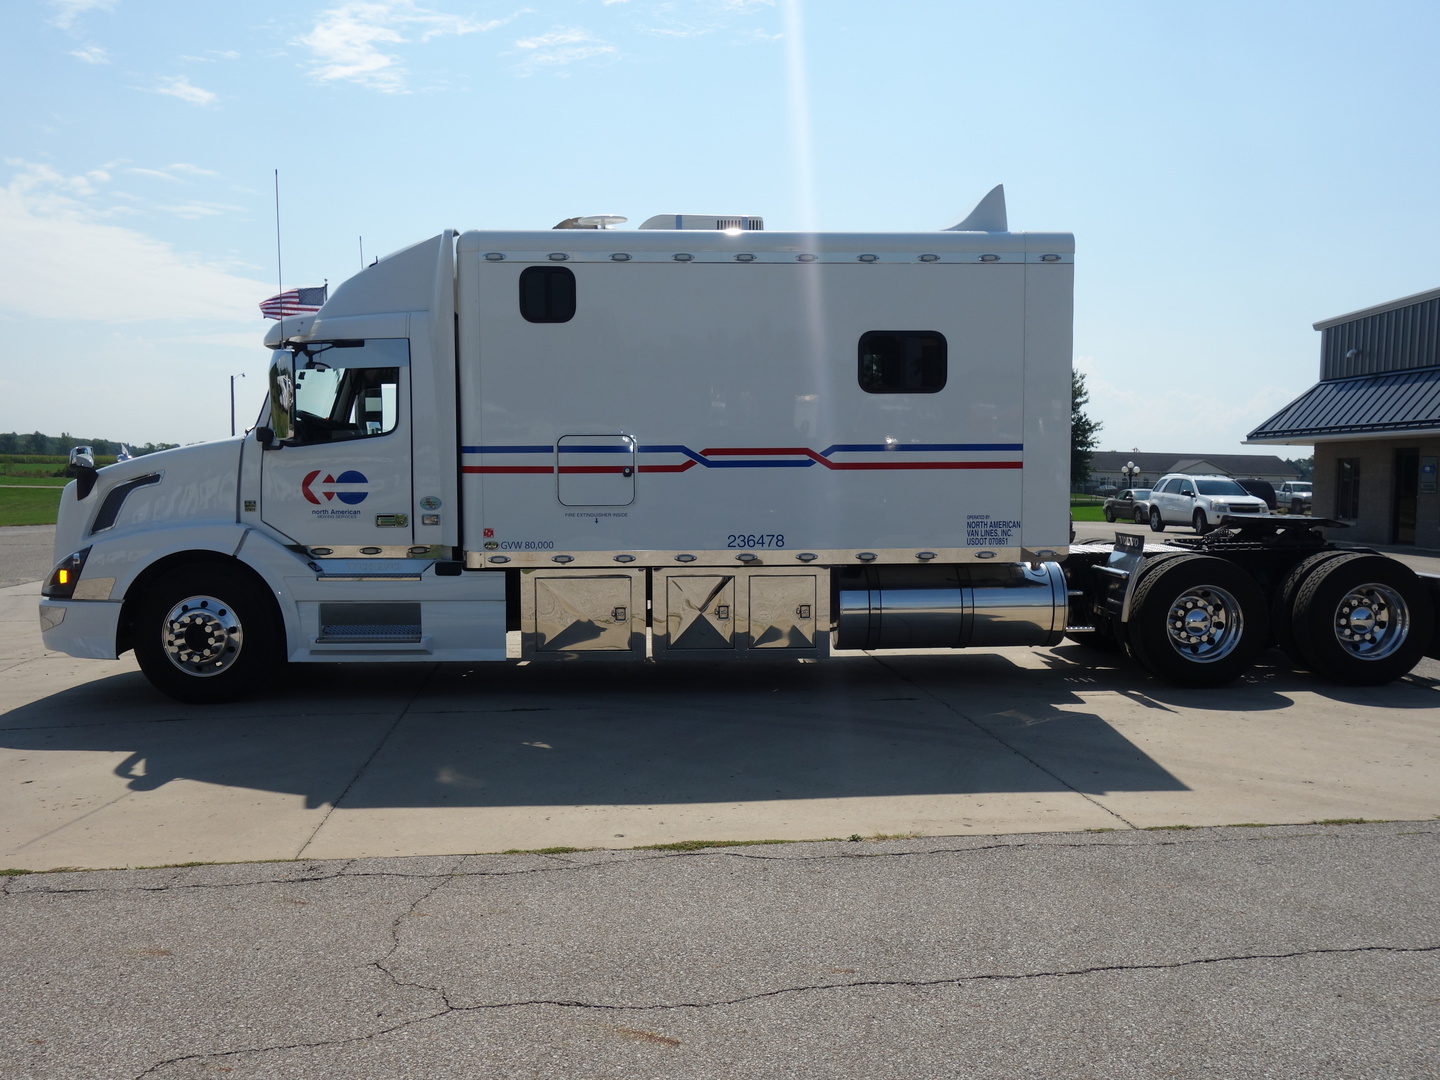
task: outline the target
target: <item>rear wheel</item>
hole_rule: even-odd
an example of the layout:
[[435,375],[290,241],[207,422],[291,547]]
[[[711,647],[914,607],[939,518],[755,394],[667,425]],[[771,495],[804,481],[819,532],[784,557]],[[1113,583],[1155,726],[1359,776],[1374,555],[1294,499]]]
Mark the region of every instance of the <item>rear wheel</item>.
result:
[[217,563],[197,563],[171,570],[152,583],[135,605],[133,633],[134,649],[142,671],[156,688],[178,700],[195,703],[230,701],[248,695],[266,684],[282,656],[282,625],[273,602],[245,571]]
[[1149,513],[1149,524],[1152,531],[1157,532],[1163,532],[1165,528],[1165,524],[1162,518],[1160,511],[1157,507],[1152,506]]
[[1433,604],[1422,582],[1404,564],[1378,555],[1354,554],[1334,558],[1317,568],[1296,592],[1291,626],[1297,648],[1311,670],[1333,680],[1354,685],[1374,685],[1390,681],[1410,671],[1426,651],[1434,626]]
[[1194,531],[1197,535],[1204,535],[1211,530],[1204,510],[1197,508],[1192,518],[1192,524]]
[[1310,556],[1299,563],[1286,575],[1274,597],[1271,609],[1272,634],[1275,645],[1280,648],[1296,668],[1308,668],[1308,661],[1298,648],[1293,626],[1296,598],[1300,589],[1315,571],[1327,562],[1337,558],[1345,557],[1343,552],[1325,551]]
[[1132,600],[1132,613],[1125,640],[1134,659],[1156,676],[1188,686],[1208,687],[1226,684],[1247,671],[1269,639],[1269,621],[1264,596],[1257,583],[1236,565],[1211,556],[1189,555],[1162,561],[1140,580]]

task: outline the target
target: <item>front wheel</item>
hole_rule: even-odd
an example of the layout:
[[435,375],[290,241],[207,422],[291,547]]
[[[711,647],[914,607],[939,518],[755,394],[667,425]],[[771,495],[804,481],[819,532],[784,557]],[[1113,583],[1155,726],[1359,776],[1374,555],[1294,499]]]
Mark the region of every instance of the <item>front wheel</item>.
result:
[[1158,533],[1164,531],[1165,525],[1158,507],[1151,506],[1149,517],[1149,525],[1151,530]]
[[1203,555],[1189,555],[1162,561],[1142,577],[1132,599],[1132,616],[1124,637],[1134,659],[1156,676],[1185,685],[1201,687],[1221,686],[1244,674],[1269,641],[1268,608],[1260,587],[1247,573],[1225,560]]
[[1105,520],[1109,523],[1115,523],[1115,514],[1113,508],[1106,507],[1103,512]]
[[1356,685],[1374,685],[1394,680],[1412,669],[1424,653],[1434,628],[1433,604],[1423,583],[1407,566],[1379,555],[1355,554],[1332,559],[1316,569],[1295,593],[1292,624],[1295,646],[1313,671],[1335,681]]
[[1203,509],[1197,509],[1194,513],[1192,520],[1193,531],[1198,535],[1204,535],[1210,531],[1210,528],[1206,514]]
[[136,604],[133,621],[134,650],[142,671],[156,688],[179,701],[198,703],[230,701],[246,696],[264,685],[283,655],[281,621],[272,601],[244,571],[222,564],[198,563],[171,570],[152,583]]
[[1136,525],[1145,525],[1147,520],[1145,511],[1143,508],[1137,507],[1134,512],[1134,521]]

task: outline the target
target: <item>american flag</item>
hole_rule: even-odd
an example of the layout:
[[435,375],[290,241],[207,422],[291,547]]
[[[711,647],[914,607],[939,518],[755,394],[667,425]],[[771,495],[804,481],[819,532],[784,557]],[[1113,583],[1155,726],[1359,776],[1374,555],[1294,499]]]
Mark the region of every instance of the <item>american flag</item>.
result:
[[320,287],[296,288],[284,291],[261,302],[259,306],[264,316],[276,320],[286,317],[317,312],[326,301],[328,293],[328,284]]

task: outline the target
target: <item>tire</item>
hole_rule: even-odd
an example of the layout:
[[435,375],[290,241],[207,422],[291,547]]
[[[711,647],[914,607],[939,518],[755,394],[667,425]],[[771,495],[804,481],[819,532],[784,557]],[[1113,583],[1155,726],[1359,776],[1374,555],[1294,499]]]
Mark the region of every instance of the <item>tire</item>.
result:
[[1115,523],[1115,514],[1113,508],[1106,507],[1103,512],[1105,520],[1109,523]]
[[1300,501],[1292,501],[1290,508],[1290,514],[1299,516],[1304,514],[1304,504]]
[[1344,552],[1326,551],[1309,556],[1293,567],[1283,580],[1272,601],[1271,612],[1272,638],[1275,646],[1279,648],[1296,668],[1307,669],[1310,663],[1301,652],[1296,641],[1293,626],[1296,597],[1300,589],[1315,571],[1327,562],[1344,556]]
[[1157,507],[1151,506],[1149,513],[1149,524],[1152,531],[1159,533],[1165,531],[1165,524]]
[[1135,524],[1140,525],[1146,524],[1147,520],[1146,512],[1143,508],[1137,507],[1134,512],[1134,520]]
[[1410,671],[1428,648],[1434,628],[1434,608],[1427,589],[1407,566],[1379,555],[1353,554],[1334,558],[1317,568],[1296,592],[1291,626],[1297,648],[1311,670],[1331,680],[1352,685],[1375,685],[1391,681]]
[[1153,674],[1170,682],[1193,687],[1215,687],[1231,682],[1248,669],[1269,641],[1269,615],[1264,595],[1255,580],[1234,564],[1211,556],[1189,555],[1163,561],[1141,579],[1132,599],[1132,614],[1125,638],[1133,658]]
[[283,656],[283,624],[272,599],[246,571],[219,563],[196,563],[173,569],[152,582],[136,603],[133,620],[134,650],[141,669],[154,687],[176,700],[192,703],[212,703],[237,700],[265,686]]
[[1204,535],[1209,532],[1211,528],[1209,524],[1204,509],[1197,509],[1192,518],[1192,524],[1194,532],[1198,535]]

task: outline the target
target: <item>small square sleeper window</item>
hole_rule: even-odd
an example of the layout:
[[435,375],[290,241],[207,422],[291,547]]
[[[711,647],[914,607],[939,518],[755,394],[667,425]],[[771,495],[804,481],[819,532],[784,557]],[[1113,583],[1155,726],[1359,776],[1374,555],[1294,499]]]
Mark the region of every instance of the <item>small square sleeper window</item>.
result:
[[931,331],[869,331],[860,336],[858,350],[858,377],[861,390],[873,394],[936,393],[945,387],[947,379],[947,344],[943,334]]
[[524,269],[519,278],[519,302],[521,315],[528,321],[536,323],[558,323],[570,321],[576,313],[576,288],[574,274],[569,268],[561,266],[535,266]]

